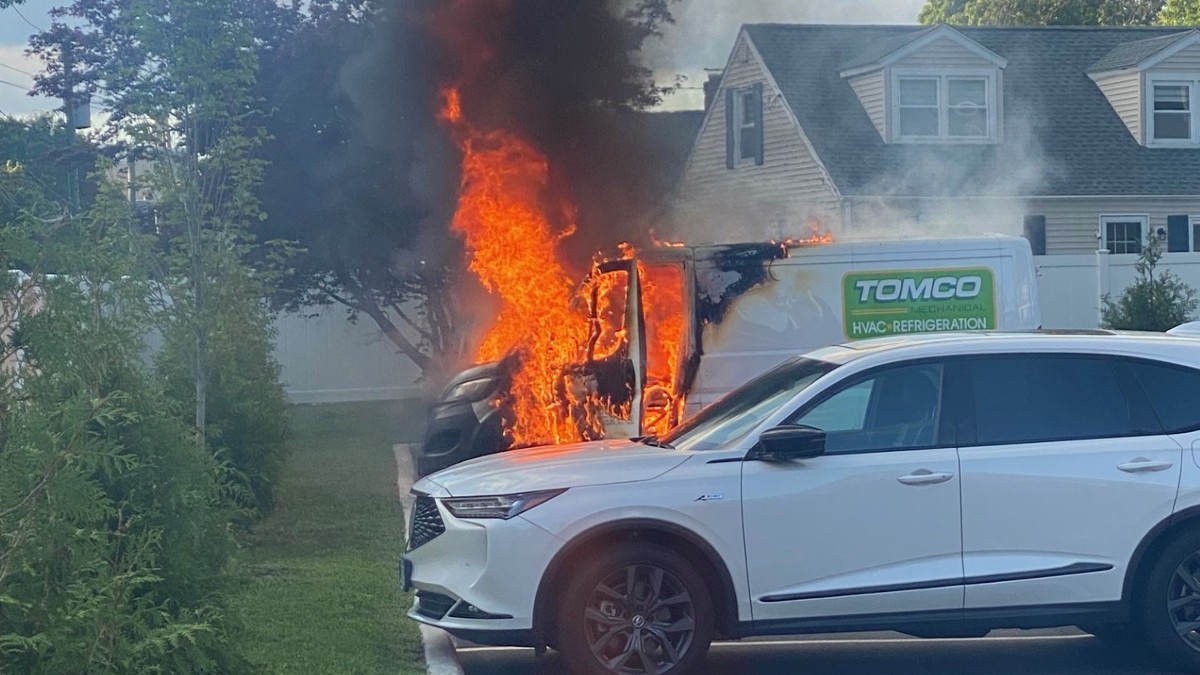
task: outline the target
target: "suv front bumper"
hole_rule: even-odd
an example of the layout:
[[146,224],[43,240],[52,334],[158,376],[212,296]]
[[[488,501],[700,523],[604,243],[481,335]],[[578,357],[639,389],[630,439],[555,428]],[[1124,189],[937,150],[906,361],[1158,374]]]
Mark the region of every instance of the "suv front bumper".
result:
[[451,634],[476,643],[512,646],[531,646],[536,591],[553,556],[562,546],[562,540],[519,516],[508,520],[491,519],[465,520],[452,517],[437,500],[435,506],[445,531],[430,538],[405,553],[401,561],[401,582],[417,591],[417,600],[408,616],[416,621],[443,629]]

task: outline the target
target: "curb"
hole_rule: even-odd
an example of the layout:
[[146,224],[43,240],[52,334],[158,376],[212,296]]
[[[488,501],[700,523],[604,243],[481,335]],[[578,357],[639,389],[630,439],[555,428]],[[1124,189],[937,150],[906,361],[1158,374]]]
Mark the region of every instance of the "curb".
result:
[[[447,632],[421,623],[420,630],[428,675],[465,675],[460,662],[451,636]],[[414,481],[415,475],[410,444],[401,443],[392,446],[397,468],[397,487],[405,515],[409,512],[412,502],[409,491]],[[405,529],[409,520],[405,517]]]

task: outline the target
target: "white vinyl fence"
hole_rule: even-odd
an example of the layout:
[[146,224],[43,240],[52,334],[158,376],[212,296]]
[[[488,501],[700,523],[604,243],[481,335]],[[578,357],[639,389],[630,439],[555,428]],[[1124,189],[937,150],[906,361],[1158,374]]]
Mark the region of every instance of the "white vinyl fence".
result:
[[373,321],[363,316],[355,325],[348,322],[344,308],[335,306],[326,308],[311,308],[305,313],[318,315],[314,318],[293,314],[280,314],[274,323],[277,330],[275,356],[282,367],[282,377],[288,397],[295,403],[319,403],[412,398],[420,395],[417,383],[421,371],[401,355]]
[[[1099,327],[1101,309],[1103,296],[1109,293],[1114,300],[1136,279],[1137,255],[1110,255],[1104,250],[1091,255],[1067,255],[1034,257],[1038,270],[1038,279],[1043,325],[1048,328],[1086,329]],[[1156,271],[1170,270],[1195,288],[1200,289],[1200,253],[1165,253]]]

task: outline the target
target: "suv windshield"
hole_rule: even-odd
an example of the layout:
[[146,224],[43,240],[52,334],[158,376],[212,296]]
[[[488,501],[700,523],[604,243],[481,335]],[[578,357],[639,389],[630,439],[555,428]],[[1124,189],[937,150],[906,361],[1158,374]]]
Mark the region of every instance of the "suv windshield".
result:
[[772,414],[782,405],[822,376],[836,368],[837,364],[796,356],[734,390],[664,436],[661,442],[682,450],[704,451],[725,448],[734,443]]

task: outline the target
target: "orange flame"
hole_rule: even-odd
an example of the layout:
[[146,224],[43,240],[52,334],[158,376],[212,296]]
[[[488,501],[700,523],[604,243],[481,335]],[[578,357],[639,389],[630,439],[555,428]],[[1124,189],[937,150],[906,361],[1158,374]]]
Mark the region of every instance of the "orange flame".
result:
[[[575,422],[562,412],[563,366],[578,361],[589,332],[587,318],[571,309],[573,278],[557,260],[556,243],[574,229],[572,224],[564,231],[556,231],[543,205],[554,198],[549,189],[549,169],[546,157],[520,136],[503,130],[480,131],[465,120],[457,89],[443,91],[442,119],[451,125],[462,154],[462,175],[458,205],[450,226],[464,239],[471,269],[487,289],[500,297],[500,313],[478,349],[477,358],[481,362],[501,359],[513,351],[520,351],[522,365],[514,378],[512,396],[515,403],[515,426],[510,430],[517,443],[574,441],[580,436]],[[556,206],[564,218],[573,223],[573,206],[563,199]]]
[[680,391],[680,358],[684,342],[686,321],[684,299],[685,289],[683,269],[680,265],[647,265],[639,262],[639,276],[642,281],[642,295],[645,318],[647,350],[646,381],[643,393],[643,414],[642,431],[647,434],[663,435],[681,419],[685,392]]

